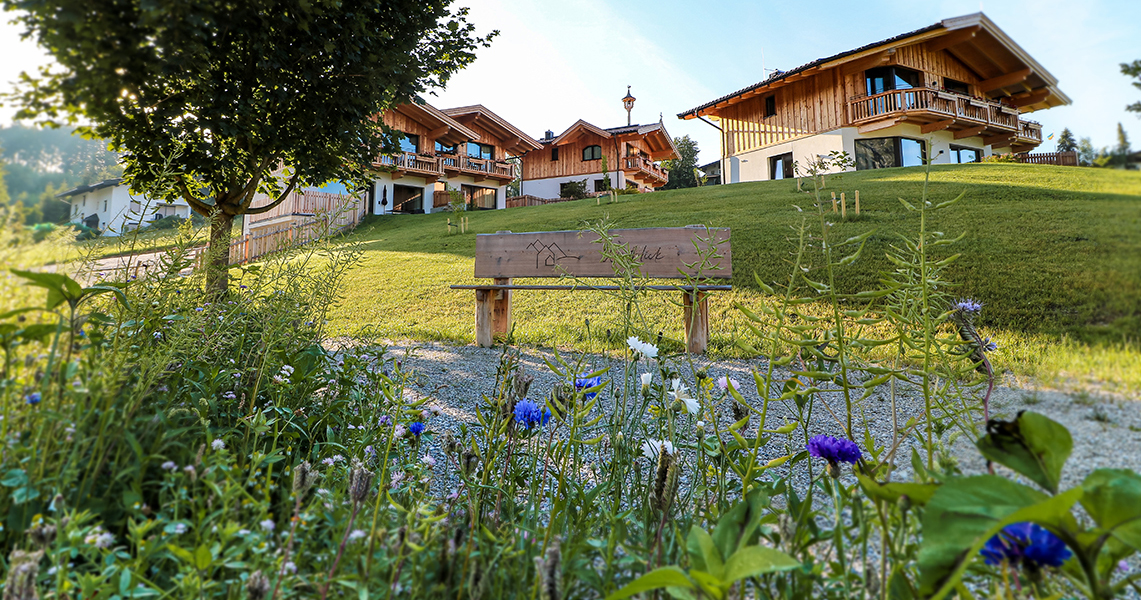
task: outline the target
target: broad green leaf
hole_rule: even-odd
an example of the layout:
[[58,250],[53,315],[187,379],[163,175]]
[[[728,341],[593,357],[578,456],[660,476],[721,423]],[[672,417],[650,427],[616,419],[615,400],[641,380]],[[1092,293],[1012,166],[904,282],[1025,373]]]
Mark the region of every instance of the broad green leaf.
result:
[[1006,466],[1027,477],[1052,493],[1057,493],[1062,469],[1072,450],[1073,442],[1069,431],[1062,425],[1040,414],[1032,412],[1021,412],[1013,422],[991,421],[988,425],[988,433],[976,442],[979,451],[989,460]]
[[1053,530],[1077,531],[1077,524],[1070,511],[1082,494],[1080,487],[1052,497],[1030,487],[993,475],[978,476],[952,479],[941,486],[928,503],[923,518],[923,538],[918,558],[920,573],[920,594],[927,596],[939,589],[938,597],[945,595],[957,581],[986,541],[1003,527],[1012,523],[1033,521]]
[[724,579],[728,584],[743,579],[777,571],[793,569],[799,567],[800,563],[790,556],[776,549],[764,546],[757,545],[742,548],[732,555],[726,563]]
[[765,509],[769,503],[769,497],[759,489],[754,489],[747,494],[745,499],[734,506],[722,516],[713,532],[712,537],[721,558],[732,556],[738,549],[749,544],[754,533],[759,526]]
[[1082,485],[1084,494],[1080,501],[1082,505],[1099,527],[1112,533],[1113,537],[1141,552],[1141,475],[1130,470],[1122,469],[1098,469],[1087,476]]
[[932,497],[939,488],[939,484],[926,484],[901,482],[883,483],[876,482],[872,479],[858,473],[856,475],[864,491],[871,497],[893,503],[897,502],[901,496],[907,495],[912,505],[924,506]]
[[723,573],[723,556],[716,546],[712,537],[701,527],[693,525],[687,538],[687,550],[694,568],[699,570],[708,572],[715,577],[720,578]]
[[683,571],[675,566],[668,566],[659,568],[647,573],[608,596],[606,600],[620,600],[645,591],[669,587],[680,587],[690,589],[695,587],[693,583]]
[[[29,280],[28,285],[45,288],[48,292],[46,310],[52,310],[61,304],[69,300],[69,281],[79,290],[78,284],[65,275],[56,273],[42,273],[12,269],[11,273]],[[77,293],[74,298],[79,298]]]
[[205,545],[200,545],[195,552],[195,567],[199,570],[205,570],[212,563],[212,556],[209,548]]

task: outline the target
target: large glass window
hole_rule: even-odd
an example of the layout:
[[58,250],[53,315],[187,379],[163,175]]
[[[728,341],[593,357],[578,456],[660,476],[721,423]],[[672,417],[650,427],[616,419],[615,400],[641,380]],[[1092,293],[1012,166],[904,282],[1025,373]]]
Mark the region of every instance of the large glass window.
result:
[[794,177],[793,158],[791,153],[781,154],[770,158],[770,179],[776,180],[790,178]]
[[471,209],[496,209],[496,190],[492,188],[486,188],[467,185],[463,185],[461,189]]
[[957,164],[970,163],[981,162],[981,151],[977,149],[965,147],[951,146],[950,155],[950,161]]
[[404,134],[404,136],[400,142],[400,147],[403,152],[415,153],[419,151],[419,136],[410,134]]
[[456,144],[446,145],[439,141],[435,141],[435,149],[436,153],[443,154],[456,154]]
[[964,95],[970,95],[969,86],[967,83],[948,78],[944,78],[943,86],[945,90]]
[[861,139],[855,140],[855,160],[857,170],[863,170],[905,166],[921,166],[926,156],[924,142],[907,138],[893,137]]
[[583,161],[598,160],[602,158],[601,145],[592,145],[586,147],[583,149],[582,158]]
[[494,158],[494,147],[490,145],[473,142],[467,142],[467,153],[469,157],[474,158],[488,159],[489,160]]
[[867,94],[872,95],[891,90],[901,90],[922,87],[922,79],[919,72],[902,67],[892,66],[869,69],[865,73]]

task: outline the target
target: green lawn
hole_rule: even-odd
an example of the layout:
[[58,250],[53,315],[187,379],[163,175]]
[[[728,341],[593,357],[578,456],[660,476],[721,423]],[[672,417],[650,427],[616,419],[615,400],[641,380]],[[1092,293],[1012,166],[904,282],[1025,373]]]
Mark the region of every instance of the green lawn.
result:
[[[946,276],[961,285],[955,293],[979,299],[986,305],[981,325],[1002,344],[997,362],[1018,374],[1073,380],[1100,379],[1121,391],[1141,391],[1141,173],[1092,169],[1010,164],[944,165],[932,169],[931,200],[938,203],[966,191],[966,198],[952,210],[939,213],[931,227],[950,236],[967,235],[949,251],[963,254]],[[447,214],[384,217],[363,225],[349,238],[364,244],[364,263],[349,274],[344,300],[331,317],[333,332],[348,333],[367,325],[388,337],[472,342],[474,293],[449,290],[449,283],[473,283],[474,233],[571,229],[608,215],[617,227],[681,226],[695,223],[732,228],[734,292],[713,295],[711,354],[732,355],[745,322],[731,304],[764,302],[753,281],[753,272],[768,281],[786,278],[791,229],[812,208],[810,196],[797,192],[793,181],[750,183],[620,197],[621,202],[598,205],[590,199],[540,207],[470,213],[471,231],[465,235],[446,233]],[[872,288],[890,264],[884,254],[899,234],[910,235],[918,229],[918,217],[905,211],[897,198],[919,199],[923,180],[923,169],[889,169],[828,177],[828,191],[847,192],[861,191],[862,216],[842,223],[837,215],[834,233],[838,240],[874,229],[860,261],[842,271],[841,286],[846,292]],[[514,308],[518,343],[600,350],[612,344],[606,335],[621,313],[616,301],[598,292],[517,292]],[[673,294],[652,294],[643,308],[649,327],[675,339],[681,335],[680,311]]]

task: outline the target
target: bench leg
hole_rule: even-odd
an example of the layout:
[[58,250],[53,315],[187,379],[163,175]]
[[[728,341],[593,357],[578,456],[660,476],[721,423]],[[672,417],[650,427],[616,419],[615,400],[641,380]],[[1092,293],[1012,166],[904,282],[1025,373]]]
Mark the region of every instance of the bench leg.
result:
[[709,331],[708,293],[699,291],[694,293],[682,292],[683,298],[684,323],[687,351],[696,354],[703,354],[707,348]]
[[[492,319],[492,337],[506,340],[512,325],[512,313],[511,290],[498,290],[493,292],[491,321]],[[494,285],[511,285],[511,278],[494,278]]]
[[481,347],[492,347],[492,330],[493,298],[496,292],[484,289],[475,290],[476,295],[475,316],[475,340],[477,345]]

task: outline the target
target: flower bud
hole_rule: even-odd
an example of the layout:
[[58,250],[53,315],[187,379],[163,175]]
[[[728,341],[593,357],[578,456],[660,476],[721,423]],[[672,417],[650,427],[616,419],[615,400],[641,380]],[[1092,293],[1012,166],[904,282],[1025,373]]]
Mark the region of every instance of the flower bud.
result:
[[828,475],[835,479],[840,477],[841,473],[840,467],[838,463],[829,461],[828,466]]
[[906,515],[909,510],[911,506],[911,501],[908,495],[904,494],[899,497],[897,501],[897,505],[900,510],[902,514]]

